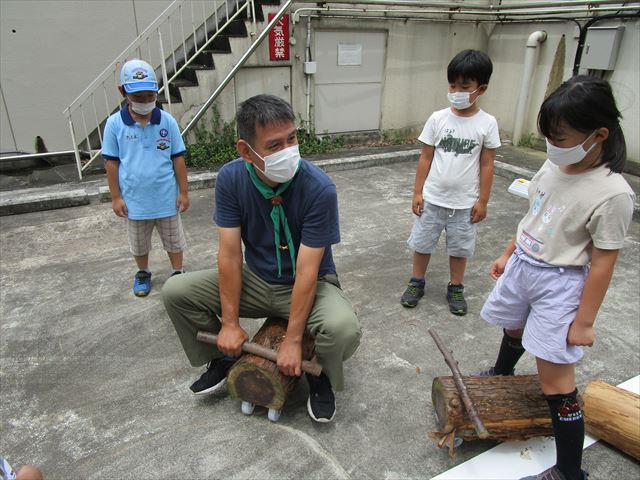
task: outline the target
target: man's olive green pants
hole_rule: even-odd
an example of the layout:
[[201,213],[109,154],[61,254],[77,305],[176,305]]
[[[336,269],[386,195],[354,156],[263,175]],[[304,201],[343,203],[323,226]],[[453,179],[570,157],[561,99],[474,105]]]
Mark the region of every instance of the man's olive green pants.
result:
[[[218,283],[218,273],[215,269],[176,275],[168,279],[162,290],[162,296],[166,310],[173,323],[186,354],[192,366],[200,366],[222,356],[215,346],[198,341],[195,336],[199,330],[217,333],[221,326],[219,319],[221,311]],[[334,389],[338,391],[344,389],[343,362],[353,354],[359,345],[361,330],[354,308],[339,286],[337,275],[331,274],[318,279],[315,300],[306,325],[306,331],[315,338],[315,350],[318,362],[322,365],[324,373],[328,376]],[[243,271],[239,315],[244,318],[289,317],[292,285],[269,284],[250,271],[245,264]]]

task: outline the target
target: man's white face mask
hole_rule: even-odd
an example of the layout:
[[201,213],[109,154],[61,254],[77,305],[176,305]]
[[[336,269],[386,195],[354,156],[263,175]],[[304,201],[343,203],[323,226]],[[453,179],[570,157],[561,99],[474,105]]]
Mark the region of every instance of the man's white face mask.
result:
[[278,183],[284,183],[292,179],[296,173],[300,162],[299,146],[297,144],[286,148],[265,157],[261,156],[247,143],[250,149],[260,158],[264,161],[265,166],[263,171],[254,164],[254,167],[261,171],[269,180]]

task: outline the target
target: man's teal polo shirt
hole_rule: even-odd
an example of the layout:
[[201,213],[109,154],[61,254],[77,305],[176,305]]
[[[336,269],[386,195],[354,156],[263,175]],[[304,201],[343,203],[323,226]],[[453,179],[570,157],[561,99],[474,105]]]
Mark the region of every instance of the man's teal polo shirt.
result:
[[176,201],[178,190],[173,163],[173,158],[185,155],[186,149],[177,122],[170,114],[156,107],[152,112],[150,121],[143,129],[132,117],[126,104],[120,111],[113,114],[108,118],[103,135],[102,155],[105,160],[119,161],[119,186],[128,211],[128,218],[135,220],[162,218],[172,216],[177,213]]

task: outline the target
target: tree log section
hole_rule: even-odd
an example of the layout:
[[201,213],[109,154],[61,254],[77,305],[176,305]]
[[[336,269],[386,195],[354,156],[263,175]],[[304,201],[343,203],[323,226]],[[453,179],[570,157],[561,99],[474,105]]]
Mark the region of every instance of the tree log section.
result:
[[[551,419],[547,403],[543,396],[537,375],[520,376],[464,377],[464,382],[470,395],[473,399],[475,407],[490,435],[486,438],[500,440],[521,440],[537,436],[552,435]],[[464,407],[452,376],[435,377],[432,386],[432,400],[441,431],[433,433],[433,438],[442,437],[455,431],[455,436],[467,440],[479,439],[474,426]]]
[[596,380],[588,384],[582,395],[586,430],[591,434],[601,439],[635,458],[640,460],[640,396],[636,394],[611,385],[601,380]]
[[[294,389],[300,377],[286,376],[280,372],[275,362],[253,354],[245,354],[237,361],[229,371],[227,379],[227,385],[231,397],[269,408],[280,410],[283,406],[289,393]],[[277,351],[286,334],[287,321],[279,318],[268,318],[253,338],[252,343]],[[315,343],[312,338],[305,334],[302,343],[302,358],[307,361],[313,357]]]

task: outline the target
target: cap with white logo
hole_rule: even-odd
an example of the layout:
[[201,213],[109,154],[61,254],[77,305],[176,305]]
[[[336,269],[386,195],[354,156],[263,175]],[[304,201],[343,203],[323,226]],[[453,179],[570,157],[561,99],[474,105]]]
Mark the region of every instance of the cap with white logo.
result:
[[144,91],[149,91],[158,92],[158,86],[156,76],[151,66],[147,63],[138,59],[134,59],[125,63],[121,69],[120,82],[126,93],[134,93]]

